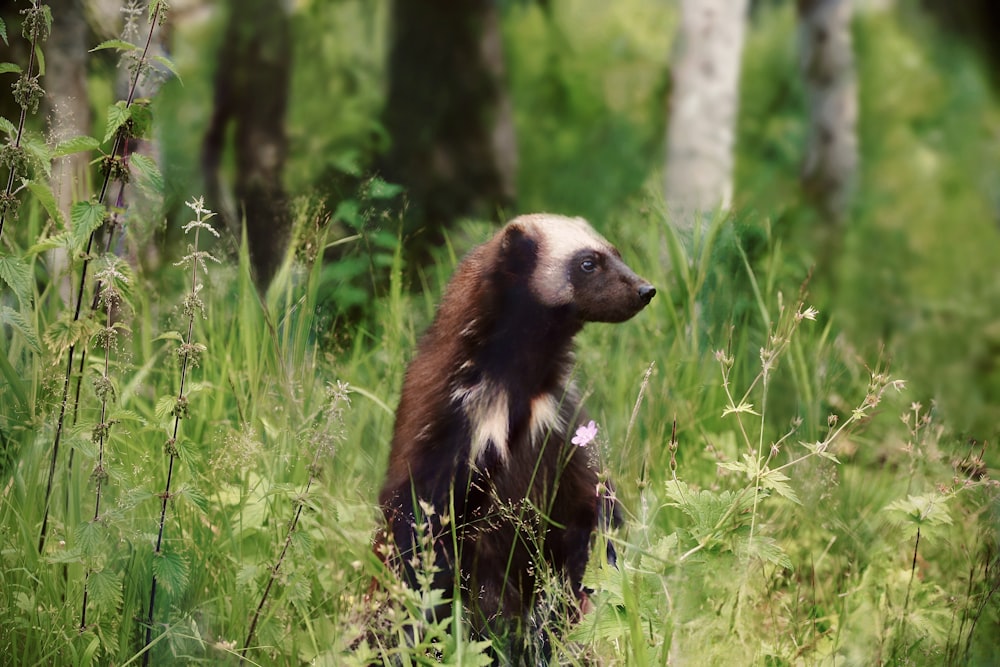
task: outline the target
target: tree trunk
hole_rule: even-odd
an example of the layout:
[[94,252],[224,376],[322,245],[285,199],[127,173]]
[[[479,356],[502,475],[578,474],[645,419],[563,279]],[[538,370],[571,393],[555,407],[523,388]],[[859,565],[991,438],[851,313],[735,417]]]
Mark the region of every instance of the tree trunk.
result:
[[[259,288],[265,289],[282,261],[291,231],[291,221],[282,176],[287,153],[287,140],[284,128],[291,70],[291,25],[280,0],[230,0],[228,23],[218,58],[214,84],[214,109],[203,144],[202,165],[206,180],[206,192],[213,208],[222,214],[230,229],[238,230],[245,219],[252,268]],[[234,125],[236,168],[233,206],[225,206],[218,170],[229,123]]]
[[672,71],[672,88],[667,136],[667,153],[665,175],[665,197],[672,224],[682,232],[689,233],[700,220],[718,207],[728,207],[731,202],[740,66],[748,4],[748,0],[681,0],[681,20]]
[[809,128],[802,177],[803,188],[807,198],[818,208],[834,235],[839,236],[838,228],[848,213],[858,162],[857,134],[858,94],[854,68],[851,33],[852,0],[799,0],[800,67],[804,81],[808,106]]
[[408,258],[421,258],[424,249],[441,241],[442,231],[456,219],[467,215],[495,216],[498,208],[511,205],[514,199],[517,156],[512,110],[506,84],[499,15],[496,3],[491,0],[394,0],[392,8],[392,36],[389,60],[389,88],[383,120],[393,143],[379,164],[385,178],[407,187],[408,207],[404,228]]

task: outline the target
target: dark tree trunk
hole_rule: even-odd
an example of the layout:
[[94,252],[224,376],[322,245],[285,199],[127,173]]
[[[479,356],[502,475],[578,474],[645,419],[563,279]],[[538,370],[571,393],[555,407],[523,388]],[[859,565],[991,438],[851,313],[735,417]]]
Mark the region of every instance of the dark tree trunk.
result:
[[392,34],[389,61],[389,88],[383,120],[393,143],[380,163],[383,178],[406,186],[408,202],[404,231],[408,258],[421,258],[427,247],[440,242],[443,230],[459,217],[474,215],[491,217],[514,202],[517,153],[510,99],[507,92],[498,7],[492,0],[394,0],[392,7]]
[[[258,286],[264,290],[281,263],[290,235],[291,221],[281,175],[288,151],[284,125],[288,100],[291,65],[291,25],[280,0],[229,0],[229,19],[217,62],[213,113],[203,145],[202,162],[206,180],[206,192],[212,207],[223,214],[231,229],[238,230],[245,219],[251,263]],[[234,125],[236,169],[232,206],[225,206],[219,175],[219,164],[230,122]]]

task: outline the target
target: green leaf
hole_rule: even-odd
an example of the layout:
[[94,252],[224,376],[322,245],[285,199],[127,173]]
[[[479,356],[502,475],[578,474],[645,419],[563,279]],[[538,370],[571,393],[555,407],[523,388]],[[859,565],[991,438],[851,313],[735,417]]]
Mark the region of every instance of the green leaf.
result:
[[17,129],[15,125],[5,117],[0,116],[0,129],[10,137],[14,137],[17,133]]
[[777,470],[765,469],[760,478],[760,482],[762,486],[773,490],[780,495],[797,504],[801,504],[800,500],[792,487],[787,483],[790,478],[782,472]]
[[946,505],[947,497],[937,493],[931,493],[918,496],[909,495],[906,500],[899,500],[887,505],[885,511],[902,513],[909,521],[918,525],[928,525],[932,526],[945,524],[950,525],[952,521]]
[[82,554],[88,560],[100,555],[103,545],[106,541],[107,535],[107,530],[100,521],[87,521],[78,527],[75,534],[76,546]]
[[57,144],[52,154],[53,157],[61,157],[81,152],[96,150],[100,147],[100,143],[96,138],[85,135],[80,135],[68,139]]
[[42,238],[41,240],[28,248],[25,254],[28,256],[32,256],[58,248],[72,249],[73,245],[72,235],[68,232],[63,232],[58,234]]
[[176,497],[184,499],[191,503],[199,510],[201,514],[208,514],[208,499],[197,489],[190,486],[186,486],[179,490]]
[[41,44],[37,44],[35,48],[35,52],[37,64],[37,76],[44,77],[46,72],[46,68],[45,55],[43,50]]
[[86,247],[92,234],[103,224],[106,212],[105,206],[90,200],[75,203],[71,208],[71,229],[76,247],[82,249]]
[[23,70],[18,64],[9,62],[2,62],[0,65],[0,74],[8,73],[12,72],[17,73],[21,73]]
[[150,137],[153,123],[153,117],[150,102],[147,98],[135,100],[129,110],[131,122],[130,135],[137,138],[146,138]]
[[5,22],[0,18],[0,36],[5,44],[9,45],[9,44]]
[[170,395],[160,397],[155,405],[154,412],[157,422],[166,422],[171,415],[172,410],[176,404],[177,400],[176,396]]
[[22,146],[30,157],[33,158],[35,165],[40,167],[48,177],[51,177],[51,149],[47,143],[40,136],[33,133],[26,133],[22,137]]
[[36,354],[41,354],[42,350],[37,332],[32,324],[20,313],[6,306],[0,309],[0,322],[10,326],[21,334],[27,343]]
[[113,49],[124,52],[139,50],[140,47],[129,42],[119,39],[112,39],[102,42],[93,48],[88,52],[95,52],[100,50]]
[[138,184],[145,189],[159,195],[163,195],[165,187],[162,175],[154,160],[145,155],[138,153],[134,153],[129,156],[129,164],[133,172],[139,177]]
[[189,566],[187,560],[179,554],[171,552],[162,552],[153,556],[152,567],[154,575],[167,591],[173,594],[181,594],[187,585],[189,574]]
[[161,334],[152,340],[156,341],[165,340],[170,340],[182,343],[184,342],[184,337],[180,332],[176,331],[169,331]]
[[105,143],[112,139],[122,126],[126,124],[131,116],[131,109],[125,105],[125,102],[120,100],[108,108],[108,114],[106,128],[106,133],[101,143]]
[[89,598],[96,607],[110,610],[117,609],[123,601],[122,572],[111,572],[107,568],[91,572],[87,580],[87,585],[89,593]]
[[390,199],[398,195],[404,191],[404,188],[400,185],[389,183],[377,177],[373,177],[369,182],[366,191],[368,196],[373,199]]
[[742,545],[746,550],[749,555],[789,570],[793,569],[793,565],[788,555],[778,544],[774,539],[757,535],[747,541]]
[[359,205],[357,201],[352,199],[340,201],[333,215],[333,221],[340,221],[345,223],[356,229],[361,229],[363,226],[363,221],[359,212]]
[[152,59],[163,65],[167,69],[179,80],[181,79],[178,71],[174,63],[169,59],[164,56],[160,55],[155,55]]
[[50,186],[46,183],[39,181],[27,181],[26,184],[31,193],[33,194],[49,215],[56,223],[59,229],[63,229],[65,225],[65,220]]
[[30,303],[32,290],[31,270],[27,263],[15,255],[0,257],[0,279],[15,293],[21,306]]
[[49,349],[61,357],[70,347],[75,345],[85,338],[89,338],[90,329],[97,327],[92,321],[81,319],[73,321],[68,313],[51,324],[47,329],[44,336],[45,342]]

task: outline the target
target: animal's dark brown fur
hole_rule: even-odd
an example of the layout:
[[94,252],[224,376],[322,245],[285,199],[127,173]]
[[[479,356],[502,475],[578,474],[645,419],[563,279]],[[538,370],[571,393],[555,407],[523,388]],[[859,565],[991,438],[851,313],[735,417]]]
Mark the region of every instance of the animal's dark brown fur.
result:
[[[599,515],[614,503],[600,488],[593,449],[570,444],[571,438],[584,418],[577,393],[570,379],[573,363],[572,339],[586,321],[625,321],[645,306],[656,291],[623,263],[616,250],[581,220],[539,214],[513,220],[491,240],[471,252],[460,264],[407,372],[398,409],[386,481],[379,497],[395,553],[391,560],[411,587],[416,584],[414,555],[422,548],[433,548],[434,587],[461,594],[476,633],[517,632],[537,603],[541,573],[553,573],[581,600],[583,596],[582,580]],[[427,528],[427,537],[418,541],[417,522]]]

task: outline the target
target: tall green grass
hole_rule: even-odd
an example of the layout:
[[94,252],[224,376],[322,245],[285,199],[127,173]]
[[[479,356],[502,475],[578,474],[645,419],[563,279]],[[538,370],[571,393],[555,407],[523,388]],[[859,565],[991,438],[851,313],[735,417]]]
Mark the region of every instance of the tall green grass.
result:
[[[384,255],[387,277],[363,320],[337,321],[319,313],[332,288],[317,248],[345,245],[314,205],[297,206],[296,239],[310,238],[312,252],[291,253],[266,294],[250,278],[246,248],[203,273],[196,307],[184,309],[187,269],[170,265],[122,271],[121,302],[71,322],[46,250],[78,235],[81,250],[96,221],[77,216],[63,237],[37,187],[4,229],[2,259],[27,265],[30,278],[3,292],[0,364],[0,655],[15,665],[239,664],[480,663],[484,646],[465,637],[458,607],[453,617],[429,625],[419,612],[436,591],[406,591],[388,574],[370,547],[380,517],[374,502],[387,459],[394,409],[406,364],[458,257],[491,230],[475,223],[455,234],[435,265],[422,273],[403,270],[399,251]],[[896,365],[877,355],[877,340],[849,338],[831,304],[811,301],[808,265],[764,214],[721,216],[692,240],[675,239],[657,198],[644,193],[596,225],[660,291],[650,306],[627,324],[590,326],[578,337],[578,379],[599,430],[601,460],[627,513],[625,527],[608,536],[620,553],[617,569],[595,556],[586,578],[595,608],[556,643],[558,663],[624,665],[991,664],[1000,659],[1000,557],[997,483],[989,478],[987,443],[955,436],[928,394],[905,386],[910,373],[930,374],[922,354],[900,354]],[[70,344],[88,347],[87,364],[70,372],[81,388],[54,467],[48,538],[37,548]],[[375,621],[406,644],[360,646]],[[182,384],[178,350],[194,341],[204,348]],[[87,295],[97,291],[92,275],[82,282],[79,256],[71,269]],[[186,398],[183,419],[174,439],[179,391]],[[153,609],[148,608],[153,573],[158,583]],[[125,266],[106,256],[95,267]]]

